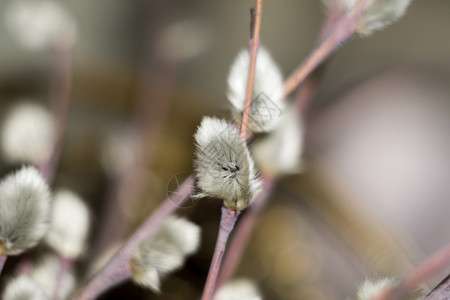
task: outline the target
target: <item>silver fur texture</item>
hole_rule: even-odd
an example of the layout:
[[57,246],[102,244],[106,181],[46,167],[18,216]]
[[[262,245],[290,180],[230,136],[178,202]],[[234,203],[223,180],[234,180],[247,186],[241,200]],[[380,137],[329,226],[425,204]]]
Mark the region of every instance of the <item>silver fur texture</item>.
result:
[[261,190],[261,183],[257,175],[253,160],[245,143],[241,138],[238,131],[235,126],[225,121],[215,118],[205,117],[198,129],[195,135],[196,146],[197,146],[196,152],[195,167],[197,178],[197,185],[202,192],[198,196],[205,196],[223,199],[225,205],[228,209],[240,211],[246,208],[249,204]]
[[47,298],[38,284],[34,281],[27,275],[22,275],[12,280],[7,284],[2,296],[2,299],[7,300],[46,300]]
[[5,255],[17,255],[34,246],[44,237],[48,230],[51,206],[51,197],[49,189],[44,179],[34,167],[24,167],[16,172],[7,176],[0,184],[0,254]]
[[143,241],[136,250],[131,260],[131,268],[133,275],[133,279],[136,283],[149,288],[156,292],[160,291],[160,285],[161,279],[182,266],[187,256],[192,254],[197,251],[200,241],[200,227],[193,223],[183,218],[169,217],[161,226],[157,233]]

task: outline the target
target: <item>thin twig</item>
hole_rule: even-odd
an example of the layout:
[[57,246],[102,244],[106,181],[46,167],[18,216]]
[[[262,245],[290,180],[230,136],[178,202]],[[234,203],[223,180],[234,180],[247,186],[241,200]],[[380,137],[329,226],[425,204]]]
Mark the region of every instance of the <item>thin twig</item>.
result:
[[[383,291],[373,299],[376,300],[387,300],[400,299],[404,295],[412,291],[420,285],[424,283],[433,276],[448,267],[450,263],[450,243],[449,243],[428,258],[407,276],[402,280],[398,286],[391,290]],[[449,295],[447,291],[447,298]]]
[[[53,143],[52,151],[46,159],[40,162],[36,162],[35,165],[49,186],[53,181],[60,158],[65,134],[68,125],[71,102],[72,74],[72,55],[73,45],[55,43],[51,50],[51,58],[52,62],[50,78],[50,103],[55,126],[54,130],[55,136]],[[19,267],[25,267],[30,265],[31,257],[26,257],[24,262],[19,263]]]
[[312,53],[307,58],[288,78],[285,82],[284,86],[285,96],[287,96],[295,90],[308,76],[313,71],[331,54],[341,46],[355,34],[359,18],[365,5],[368,0],[360,0],[348,14],[344,15],[340,22],[336,26]]
[[[221,214],[221,219],[219,232],[212,260],[203,292],[201,300],[209,300],[213,297],[217,280],[219,273],[228,238],[233,228],[239,214],[239,212],[230,210],[226,207],[222,207]],[[251,110],[251,104],[252,100],[255,74],[256,61],[260,38],[261,19],[262,11],[262,0],[256,0],[256,10],[251,9],[250,38],[250,60],[247,84],[247,88],[241,130],[241,136],[243,140],[247,140],[247,134],[248,122]]]
[[241,137],[245,140],[247,136],[247,132],[249,117],[251,109],[251,103],[253,95],[253,91],[255,71],[257,54],[259,46],[260,36],[261,21],[262,7],[262,0],[257,0],[256,4],[256,8],[251,22],[254,27],[250,29],[252,36],[250,42],[251,47],[250,58],[249,71],[247,83],[246,99],[245,100],[243,116],[241,130]]
[[167,217],[175,212],[190,196],[193,190],[195,178],[192,174],[179,187],[176,192],[167,198],[156,210],[133,234],[122,247],[113,257],[88,283],[78,294],[74,299],[83,300],[94,299],[102,293],[129,278],[131,274],[130,269],[129,262],[132,255],[135,250],[143,240],[149,237],[157,231],[159,227]]
[[61,292],[63,282],[67,272],[72,269],[73,263],[73,259],[69,258],[65,258],[61,256],[59,258],[59,270],[57,273],[57,278],[55,278],[55,282],[56,282],[53,294],[53,300],[57,300],[61,297],[59,297],[60,290]]
[[445,279],[440,282],[426,297],[425,300],[447,300],[449,299],[450,283],[450,275],[448,275]]
[[[242,217],[236,229],[224,258],[223,266],[220,272],[216,288],[216,290],[230,278],[239,264],[258,219],[270,199],[272,193],[276,186],[277,182],[276,178],[269,178],[265,177],[264,182],[265,192],[256,199]],[[320,76],[316,76],[318,70],[305,80],[305,84],[299,91],[295,101],[295,108],[302,118],[304,116],[306,105],[314,98],[317,92],[320,80]],[[330,6],[323,23],[318,38],[317,43],[318,45],[326,35],[333,27],[336,23],[341,13],[339,5],[335,4]]]
[[175,63],[163,58],[154,48],[152,42],[155,35],[155,31],[170,22],[176,14],[176,5],[171,1],[167,0],[160,2],[145,1],[144,9],[147,16],[144,37],[145,47],[143,65],[138,83],[138,89],[136,105],[133,114],[131,127],[133,134],[129,147],[137,153],[133,164],[115,178],[101,214],[101,222],[94,245],[92,249],[93,257],[96,257],[109,246],[120,240],[126,232],[126,217],[123,209],[124,205],[131,210],[136,209],[136,200],[142,191],[139,185],[143,178],[142,166],[148,165],[154,151],[166,121],[171,102],[171,98],[177,67]]
[[240,212],[238,211],[232,211],[225,207],[222,207],[222,211],[219,232],[217,240],[213,257],[204,289],[203,294],[201,300],[211,300],[214,294],[217,277],[219,273],[220,268],[223,255],[225,251],[228,238],[234,226]]
[[[311,103],[315,98],[318,92],[319,87],[326,64],[322,64],[306,78],[302,85],[299,89],[295,97],[293,110],[294,108],[299,115],[300,119],[304,119],[308,108]],[[316,46],[320,45],[322,41],[332,30],[335,27],[343,13],[342,6],[338,1],[332,1],[328,6],[325,18],[321,26],[316,42]]]
[[259,216],[266,206],[276,186],[276,182],[271,178],[264,178],[264,193],[257,197],[241,218],[239,223],[232,238],[224,259],[222,268],[219,275],[215,290],[219,289],[221,285],[228,281],[228,280],[234,272],[236,268],[239,264],[248,243],[251,235],[257,223]]

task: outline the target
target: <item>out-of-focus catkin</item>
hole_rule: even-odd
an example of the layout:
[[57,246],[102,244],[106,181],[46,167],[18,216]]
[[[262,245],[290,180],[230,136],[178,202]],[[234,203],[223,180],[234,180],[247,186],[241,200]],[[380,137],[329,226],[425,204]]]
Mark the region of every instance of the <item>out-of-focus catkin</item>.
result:
[[48,231],[51,208],[51,197],[49,189],[46,182],[37,170],[33,167],[23,167],[23,168],[9,175],[0,182],[0,254],[5,255],[17,255],[34,246],[41,240]]

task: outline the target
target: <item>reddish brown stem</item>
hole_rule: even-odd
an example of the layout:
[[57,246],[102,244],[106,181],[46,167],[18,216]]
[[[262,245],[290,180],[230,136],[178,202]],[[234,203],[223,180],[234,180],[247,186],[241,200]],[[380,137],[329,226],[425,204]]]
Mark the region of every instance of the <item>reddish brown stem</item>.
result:
[[121,283],[130,277],[131,273],[129,263],[131,257],[134,251],[144,239],[148,238],[157,231],[159,227],[165,219],[176,211],[190,196],[194,187],[195,179],[193,174],[179,186],[176,192],[167,198],[156,210],[133,234],[122,247],[113,257],[88,283],[78,294],[74,299],[83,300],[94,299],[107,290]]
[[214,253],[202,296],[201,300],[211,300],[214,294],[217,277],[219,273],[224,252],[225,252],[227,242],[229,235],[233,229],[240,212],[238,211],[233,211],[223,206],[221,212],[222,210],[219,232],[215,248]]
[[245,140],[247,136],[247,132],[249,117],[251,109],[251,104],[253,93],[254,82],[256,61],[260,38],[261,19],[262,9],[262,0],[257,0],[255,13],[254,14],[254,18],[252,23],[254,27],[251,29],[252,35],[250,44],[251,46],[250,56],[249,73],[247,83],[246,98],[245,100],[243,116],[241,130],[241,137]]
[[297,69],[289,76],[284,85],[285,96],[287,96],[295,90],[308,76],[313,71],[328,57],[341,46],[350,38],[355,34],[357,27],[358,20],[367,1],[368,0],[360,0],[350,12],[342,18],[340,22],[336,26]]

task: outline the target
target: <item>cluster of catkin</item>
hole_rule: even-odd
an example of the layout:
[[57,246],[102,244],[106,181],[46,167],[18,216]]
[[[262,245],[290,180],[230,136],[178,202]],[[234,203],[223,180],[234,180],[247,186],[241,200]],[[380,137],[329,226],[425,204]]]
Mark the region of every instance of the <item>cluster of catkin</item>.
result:
[[[45,178],[38,166],[44,166],[51,160],[58,127],[52,115],[46,109],[32,102],[23,101],[11,109],[2,124],[1,145],[5,159],[26,164],[21,168],[4,177],[0,184],[0,256],[19,255],[43,242],[46,250],[35,262],[25,259],[15,278],[11,279],[2,293],[2,299],[8,300],[29,299],[68,299],[74,295],[77,283],[72,266],[87,250],[86,242],[90,227],[90,211],[86,202],[74,192],[64,189],[50,190],[51,178]],[[249,77],[250,51],[244,50],[238,54],[229,72],[227,96],[232,108],[232,121],[205,116],[194,136],[196,148],[194,161],[196,184],[195,196],[222,200],[225,208],[231,211],[243,211],[264,191],[262,182],[267,178],[275,179],[302,171],[303,122],[299,113],[286,96],[283,76],[270,54],[263,46],[259,46],[254,73],[253,89],[249,108],[245,102]],[[185,219],[169,215],[154,234],[142,240],[129,257],[129,276],[134,282],[160,293],[161,281],[172,272],[182,267],[187,257],[198,250],[201,233],[200,227]],[[5,19],[7,26],[25,48],[35,50],[56,46],[72,47],[77,35],[75,23],[67,12],[56,2],[49,0],[16,0],[10,2]],[[356,31],[363,35],[369,35],[398,19],[405,11],[411,1],[403,0],[370,0],[365,3]],[[214,295],[215,300],[240,299],[263,299],[262,295],[256,286],[248,279],[241,279],[224,284]],[[384,279],[374,283],[368,281],[363,284],[356,297],[361,300],[372,299],[381,290],[396,286],[396,280]],[[324,1],[326,6],[336,5],[342,7],[344,11],[351,11],[360,1],[354,0]],[[249,111],[248,136],[242,138],[240,128],[243,124],[243,114]],[[247,140],[253,141],[249,147]]]

